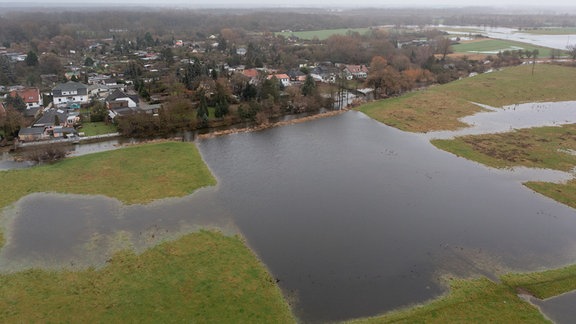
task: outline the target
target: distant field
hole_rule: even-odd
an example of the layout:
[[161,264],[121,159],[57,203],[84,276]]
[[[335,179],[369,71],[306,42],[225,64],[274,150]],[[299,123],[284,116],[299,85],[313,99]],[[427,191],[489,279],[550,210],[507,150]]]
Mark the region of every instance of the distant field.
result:
[[551,27],[549,28],[528,29],[520,30],[519,29],[518,33],[532,34],[539,35],[567,35],[576,34],[576,27],[566,28],[559,28],[561,27],[556,28]]
[[295,36],[301,39],[307,40],[311,40],[317,38],[320,40],[324,40],[334,35],[345,35],[350,32],[356,32],[361,34],[365,34],[369,32],[371,28],[352,28],[348,29],[333,29],[310,31],[284,32],[279,32],[275,35],[281,35],[287,37],[291,36]]
[[532,51],[538,48],[540,58],[550,57],[551,53],[551,49],[549,48],[519,42],[496,39],[482,39],[469,42],[465,42],[453,46],[453,51],[459,53],[468,53],[494,55],[498,54],[500,52],[518,50],[527,50]]

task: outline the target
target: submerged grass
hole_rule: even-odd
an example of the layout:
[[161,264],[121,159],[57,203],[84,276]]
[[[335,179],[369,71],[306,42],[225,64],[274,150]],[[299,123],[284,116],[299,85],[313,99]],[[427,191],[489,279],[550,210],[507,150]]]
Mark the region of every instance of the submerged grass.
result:
[[[576,166],[576,123],[559,127],[543,127],[517,130],[513,132],[496,134],[476,135],[465,136],[450,140],[433,140],[432,144],[439,148],[470,160],[476,161],[495,168],[521,166],[552,169],[564,171],[572,171]],[[540,182],[529,182],[524,184],[535,191],[576,209],[576,179],[563,184]]]
[[83,322],[88,318],[93,322],[165,323],[170,322],[218,323],[295,323],[288,305],[283,299],[280,290],[263,266],[238,237],[229,237],[213,232],[203,231],[185,236],[177,241],[161,244],[139,255],[129,252],[118,253],[101,269],[90,269],[83,271],[66,271],[54,272],[42,270],[31,270],[17,273],[0,275],[0,322],[15,322],[25,323],[42,322]]
[[464,116],[471,115],[481,110],[474,102],[496,107],[520,103],[576,100],[576,84],[572,81],[575,72],[575,68],[544,64],[538,64],[532,76],[532,66],[526,65],[508,68],[501,71],[492,72],[438,86],[432,87],[426,90],[412,93],[396,98],[383,100],[363,105],[359,109],[374,119],[389,125],[406,131],[417,132],[424,132],[440,130],[453,130],[466,126],[457,119]]
[[200,155],[194,144],[178,142],[165,142],[142,145],[66,159],[55,164],[39,166],[28,169],[13,170],[0,172],[0,183],[9,185],[10,190],[5,190],[0,197],[0,209],[31,193],[40,192],[51,192],[109,196],[129,204],[150,202],[154,200],[169,197],[179,197],[187,195],[201,187],[215,184],[215,180]]

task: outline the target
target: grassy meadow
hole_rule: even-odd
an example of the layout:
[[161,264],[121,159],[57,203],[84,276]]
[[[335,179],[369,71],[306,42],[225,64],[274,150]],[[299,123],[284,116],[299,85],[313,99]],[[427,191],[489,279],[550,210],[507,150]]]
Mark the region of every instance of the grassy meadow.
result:
[[117,129],[115,125],[102,122],[91,122],[87,123],[83,123],[80,131],[85,133],[86,136],[94,136],[106,134],[113,133],[117,132]]
[[495,55],[499,52],[519,50],[519,49],[532,51],[537,49],[539,52],[538,58],[546,58],[551,56],[551,49],[546,47],[538,46],[526,43],[506,40],[485,38],[487,39],[482,39],[470,41],[466,41],[453,46],[453,51],[457,53],[477,53],[491,55]]
[[38,192],[51,192],[109,196],[128,204],[147,203],[157,199],[184,196],[203,186],[214,185],[216,181],[202,159],[194,144],[178,142],[165,142],[140,145],[112,151],[97,153],[65,159],[57,163],[25,169],[4,171],[0,173],[0,183],[10,184],[10,190],[4,191],[0,198],[0,209],[31,193]]
[[281,35],[285,37],[295,36],[301,39],[308,40],[312,40],[316,38],[319,40],[325,40],[331,36],[336,35],[345,35],[350,32],[356,32],[360,34],[365,34],[369,32],[371,28],[344,28],[342,29],[330,29],[322,30],[306,31],[284,32],[277,32],[276,35]]
[[85,321],[107,323],[295,323],[289,307],[284,300],[275,280],[268,274],[265,268],[239,237],[228,237],[215,232],[201,231],[183,237],[173,242],[166,242],[138,255],[128,251],[116,254],[103,268],[80,271],[56,271],[34,270],[0,275],[0,321],[4,323],[76,323]]
[[497,107],[519,103],[536,102],[576,100],[576,84],[572,81],[576,72],[574,68],[545,64],[537,64],[532,76],[532,65],[523,65],[480,75],[429,88],[425,90],[411,93],[400,97],[373,102],[359,107],[358,109],[375,119],[386,124],[406,131],[417,132],[425,132],[441,130],[453,130],[466,126],[457,119],[464,116],[471,115],[482,110],[474,102]]

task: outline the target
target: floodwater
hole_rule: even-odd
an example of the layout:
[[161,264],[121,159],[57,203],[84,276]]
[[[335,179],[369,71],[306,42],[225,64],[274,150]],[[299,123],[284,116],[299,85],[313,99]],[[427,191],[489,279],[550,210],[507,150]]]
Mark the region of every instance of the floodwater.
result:
[[[477,29],[472,34],[478,33],[486,36],[490,38],[494,38],[520,42],[557,49],[565,50],[568,45],[572,45],[576,43],[576,34],[564,35],[542,35],[519,32],[517,29],[501,27],[493,27],[465,26],[439,26],[440,29],[445,28],[458,28]],[[451,34],[462,34],[467,35],[471,33],[467,32],[456,32],[450,31]]]
[[533,297],[529,297],[529,301],[540,309],[541,312],[549,319],[558,324],[573,324],[576,317],[576,307],[573,306],[576,304],[576,291],[573,292],[567,293],[562,295],[544,300],[540,300]]
[[440,131],[427,133],[426,136],[431,139],[450,138],[457,136],[507,132],[517,129],[548,126],[558,126],[576,123],[576,101],[567,101],[563,102],[548,102],[517,104],[496,108],[485,105],[477,104],[485,109],[485,111],[459,119],[463,122],[471,126],[455,131]]
[[49,267],[100,264],[114,251],[127,246],[144,249],[161,239],[174,237],[202,226],[225,227],[229,232],[240,231],[276,279],[301,322],[325,322],[368,316],[426,301],[446,291],[440,279],[447,276],[485,275],[493,278],[504,271],[515,270],[529,271],[555,267],[574,262],[576,255],[576,211],[523,187],[520,181],[555,178],[566,180],[567,175],[550,174],[536,170],[524,170],[520,175],[512,170],[494,170],[439,150],[431,145],[426,135],[406,133],[379,123],[358,112],[348,112],[337,116],[258,132],[237,134],[198,141],[198,145],[205,160],[218,178],[218,186],[201,190],[188,197],[162,200],[147,206],[124,206],[109,198],[67,195],[35,194],[24,198],[4,212],[9,244],[0,252],[0,268],[6,271],[40,265]]

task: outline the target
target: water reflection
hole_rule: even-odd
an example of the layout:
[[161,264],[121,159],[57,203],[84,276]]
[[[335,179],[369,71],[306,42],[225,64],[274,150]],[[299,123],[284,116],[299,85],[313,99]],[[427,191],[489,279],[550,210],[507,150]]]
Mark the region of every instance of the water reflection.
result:
[[576,291],[568,293],[562,295],[544,300],[542,300],[532,297],[528,297],[529,301],[538,307],[545,316],[556,324],[569,324],[574,323],[574,319],[576,318],[576,308],[573,306],[576,305]]

